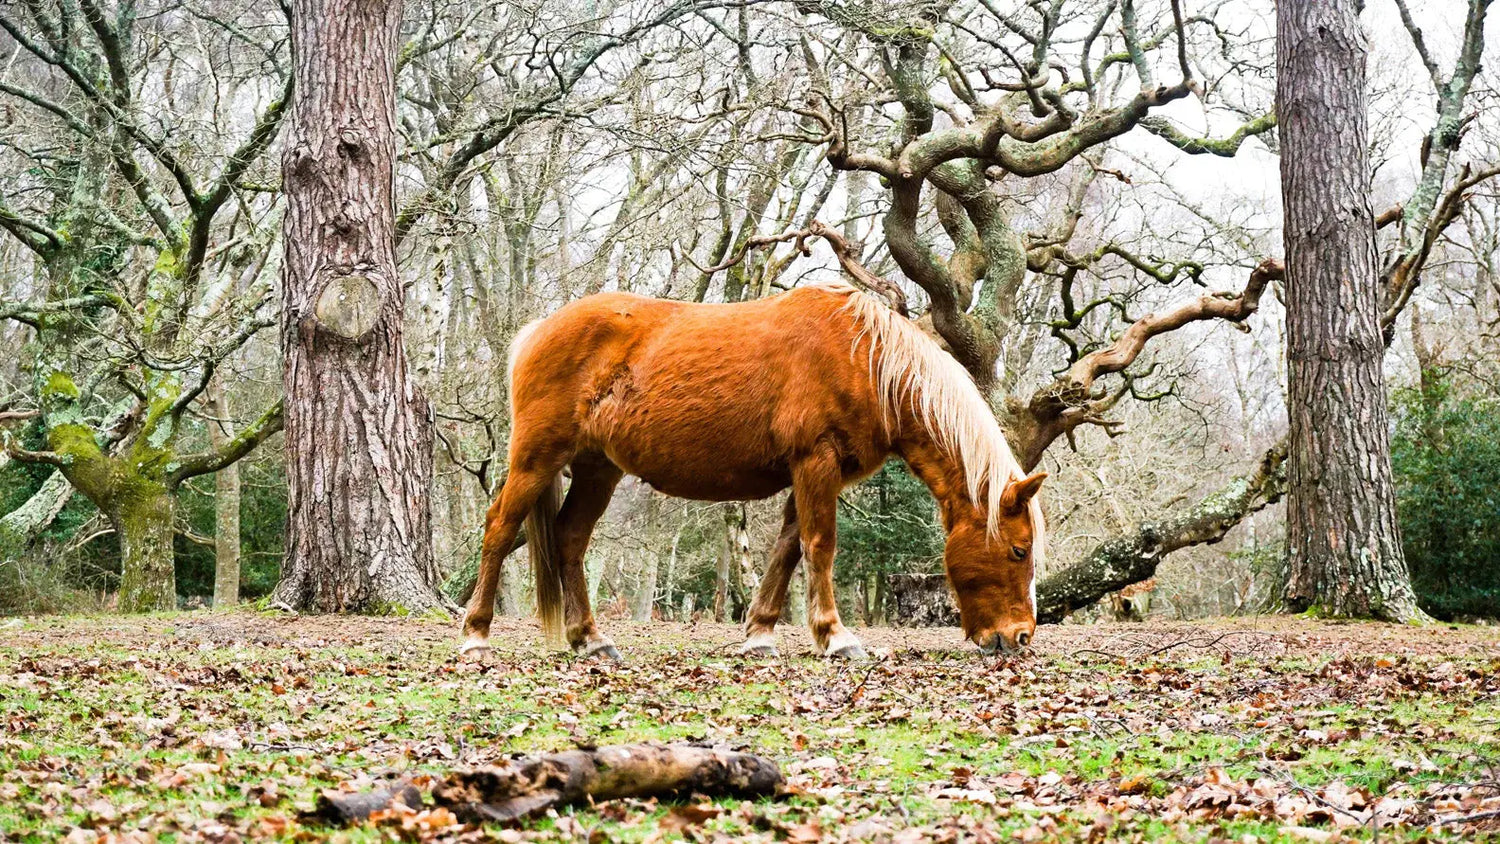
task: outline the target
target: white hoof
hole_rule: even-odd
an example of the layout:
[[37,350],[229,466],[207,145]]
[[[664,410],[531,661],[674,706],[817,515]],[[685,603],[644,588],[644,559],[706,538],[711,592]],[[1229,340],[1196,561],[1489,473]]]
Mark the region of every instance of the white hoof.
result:
[[773,633],[759,633],[749,637],[740,647],[739,653],[744,656],[767,657],[774,657],[778,655],[776,639]]
[[849,659],[862,659],[867,656],[863,646],[853,634],[845,630],[836,634],[830,638],[826,652],[826,656]]
[[487,638],[475,636],[471,636],[459,647],[459,653],[462,657],[470,655],[479,656],[492,651]]
[[587,642],[578,650],[579,656],[586,657],[601,656],[606,657],[616,663],[623,663],[623,657],[612,641],[605,637]]

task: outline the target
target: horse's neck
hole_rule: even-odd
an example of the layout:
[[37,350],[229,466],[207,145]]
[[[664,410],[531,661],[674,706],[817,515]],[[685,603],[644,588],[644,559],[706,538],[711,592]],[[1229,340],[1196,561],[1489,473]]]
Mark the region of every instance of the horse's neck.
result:
[[973,507],[968,499],[964,468],[939,446],[923,425],[916,423],[903,425],[903,431],[894,444],[894,449],[930,491],[938,502],[945,529],[951,529],[955,517],[965,508]]

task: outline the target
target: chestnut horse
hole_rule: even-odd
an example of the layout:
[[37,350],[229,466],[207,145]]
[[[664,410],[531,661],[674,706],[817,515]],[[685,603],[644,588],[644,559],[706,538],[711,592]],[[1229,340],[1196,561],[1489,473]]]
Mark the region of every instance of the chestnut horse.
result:
[[[783,527],[747,621],[746,653],[775,653],[774,632],[798,558],[807,557],[809,626],[820,653],[859,658],[864,649],[838,618],[833,585],[837,498],[844,487],[874,473],[891,454],[901,457],[936,497],[947,536],[944,560],[966,636],[986,652],[1026,646],[1035,631],[1034,575],[1046,542],[1037,491],[1046,474],[1024,477],[989,407],[964,369],[914,324],[854,287],[840,284],[800,288],[772,298],[737,304],[693,304],[608,292],[578,300],[520,331],[512,346],[509,369],[512,421],[508,476],[487,514],[478,579],[466,614],[464,652],[487,648],[500,567],[525,521],[542,627],[553,644],[565,638],[575,651],[620,656],[593,620],[582,562],[593,529],[625,472],[636,475],[664,494],[714,501],[763,499],[791,486]],[[572,470],[566,500],[561,496],[564,467]]]

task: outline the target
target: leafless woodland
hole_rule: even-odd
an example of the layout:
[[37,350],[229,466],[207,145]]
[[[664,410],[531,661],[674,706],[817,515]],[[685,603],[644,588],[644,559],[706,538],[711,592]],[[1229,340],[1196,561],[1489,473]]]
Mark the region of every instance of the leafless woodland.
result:
[[[576,297],[610,288],[694,301],[742,301],[821,279],[851,278],[906,306],[976,376],[1026,463],[1047,470],[1054,587],[1080,564],[1122,572],[1118,586],[1155,575],[1150,612],[1171,617],[1255,613],[1275,597],[1284,524],[1286,397],[1273,8],[1269,0],[987,0],[872,2],[721,0],[582,3],[407,0],[397,69],[396,230],[408,366],[431,408],[433,553],[439,572],[459,581],[473,564],[485,505],[506,470],[505,350],[518,328]],[[6,0],[0,17],[0,422],[12,439],[0,459],[56,472],[0,520],[0,542],[28,584],[115,552],[126,563],[118,602],[151,607],[171,598],[172,545],[213,544],[221,566],[240,565],[235,527],[204,536],[178,504],[184,489],[213,500],[223,527],[253,486],[285,478],[281,428],[282,157],[291,84],[287,9],[267,0]],[[1370,44],[1369,123],[1388,390],[1417,383],[1423,367],[1443,366],[1493,397],[1500,313],[1496,26],[1484,0],[1371,0],[1362,18]],[[780,522],[780,501],[711,505],[667,499],[627,480],[601,526],[586,566],[605,611],[642,617],[730,616],[747,601]],[[844,582],[849,619],[883,621],[878,582]],[[504,574],[504,610],[527,611],[527,574],[518,560]],[[60,537],[51,523],[81,493],[96,510]],[[818,223],[835,236],[802,241],[776,236]],[[38,418],[46,421],[41,442],[19,439]],[[931,572],[933,560],[910,559],[902,567]]]

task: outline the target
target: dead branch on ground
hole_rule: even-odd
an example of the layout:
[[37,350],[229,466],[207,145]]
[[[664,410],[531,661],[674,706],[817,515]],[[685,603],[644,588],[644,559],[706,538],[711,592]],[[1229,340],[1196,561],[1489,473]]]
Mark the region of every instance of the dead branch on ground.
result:
[[[520,758],[503,764],[454,772],[432,789],[432,801],[466,822],[514,822],[558,806],[626,798],[683,796],[694,793],[756,798],[775,794],[784,780],[776,763],[762,757],[718,748],[692,745],[645,743],[573,750]],[[422,796],[412,781],[404,780],[390,787],[354,794],[325,789],[308,819],[333,824],[349,824],[367,820],[376,812],[392,810],[398,802],[410,810],[423,808]]]

